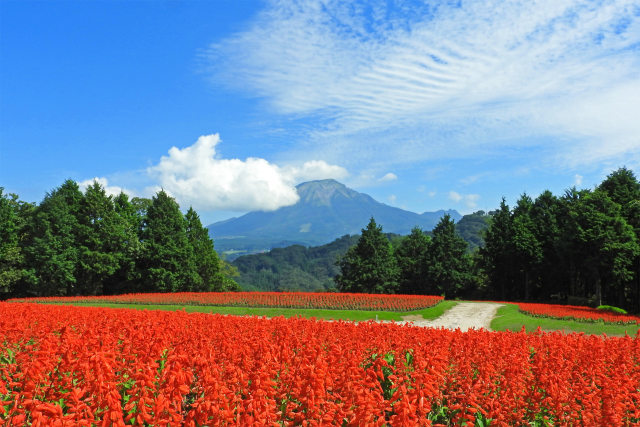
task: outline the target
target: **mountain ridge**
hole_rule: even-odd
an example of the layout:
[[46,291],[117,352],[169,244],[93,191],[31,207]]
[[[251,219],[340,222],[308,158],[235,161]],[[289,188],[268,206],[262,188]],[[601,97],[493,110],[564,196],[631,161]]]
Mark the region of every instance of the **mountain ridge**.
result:
[[455,221],[462,217],[456,210],[417,213],[390,206],[377,201],[367,194],[356,191],[333,179],[304,182],[296,186],[300,199],[296,204],[268,212],[254,211],[241,216],[214,223],[207,226],[218,251],[231,256],[242,254],[261,252],[274,248],[297,244],[305,246],[314,246],[328,243],[343,235],[359,233],[373,215],[378,224],[382,225],[385,232],[401,234],[408,234],[413,226],[419,226],[426,231],[431,230],[444,214],[450,214]]

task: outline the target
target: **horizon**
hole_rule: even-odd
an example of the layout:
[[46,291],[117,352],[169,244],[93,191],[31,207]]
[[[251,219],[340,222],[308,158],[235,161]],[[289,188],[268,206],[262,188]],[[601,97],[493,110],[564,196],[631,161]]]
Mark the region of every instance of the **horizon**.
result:
[[162,187],[185,209],[193,205],[206,225],[256,210],[274,210],[297,202],[295,185],[312,180],[333,179],[390,206],[418,213],[452,209],[462,214],[497,209],[503,196],[511,206],[524,192],[534,198],[547,188],[556,195],[572,187],[593,188],[619,167],[640,171],[640,5],[632,0],[512,2],[486,1],[479,4],[401,0],[388,2],[241,1],[74,2],[0,1],[0,94],[0,187],[35,203],[69,177],[84,186],[96,179],[111,193],[124,191],[133,196],[149,197]]

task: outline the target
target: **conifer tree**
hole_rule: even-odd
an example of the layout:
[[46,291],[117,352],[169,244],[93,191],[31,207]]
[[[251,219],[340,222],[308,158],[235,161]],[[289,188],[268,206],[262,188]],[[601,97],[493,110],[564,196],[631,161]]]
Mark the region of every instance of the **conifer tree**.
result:
[[123,257],[124,241],[123,229],[124,224],[116,214],[112,200],[106,193],[104,189],[99,183],[94,181],[86,190],[82,200],[79,221],[79,262],[77,276],[77,293],[84,295],[102,295],[104,282],[118,270]]
[[542,250],[541,245],[535,234],[535,229],[531,214],[533,206],[533,202],[529,196],[523,194],[517,203],[512,216],[513,243],[515,267],[518,271],[521,277],[520,282],[522,285],[516,293],[516,298],[527,300],[531,299],[532,284],[538,283],[536,275],[538,267],[542,260]]
[[113,205],[115,214],[117,218],[117,226],[116,228],[118,236],[117,241],[120,246],[118,253],[120,257],[118,269],[110,276],[104,279],[103,292],[106,294],[118,294],[135,292],[139,292],[141,288],[139,271],[136,270],[136,266],[141,254],[140,234],[144,217],[139,214],[136,208],[130,201],[126,194],[122,192],[113,198]]
[[409,235],[402,240],[394,253],[396,258],[399,270],[399,292],[405,294],[434,294],[433,283],[430,283],[427,271],[427,254],[430,243],[430,238],[418,227],[414,227]]
[[25,226],[25,218],[22,213],[32,206],[18,200],[18,196],[14,194],[7,195],[3,193],[4,189],[0,186],[0,300],[6,298],[13,296],[20,292],[19,285],[27,276],[24,254],[22,244]]
[[29,226],[30,241],[25,248],[25,253],[30,269],[31,282],[28,293],[40,296],[77,295],[77,275],[79,254],[78,243],[79,217],[83,195],[80,191],[77,183],[71,180],[66,180],[60,187],[47,194],[35,211]]
[[213,241],[210,237],[207,229],[203,227],[198,215],[191,206],[185,215],[186,225],[186,232],[189,243],[192,245],[196,268],[200,280],[194,286],[194,291],[221,291],[223,287],[223,277],[220,268],[220,261],[214,249],[214,245]]
[[392,250],[391,244],[382,232],[382,227],[378,226],[372,216],[366,228],[362,230],[362,234],[356,245],[350,248],[344,256],[338,262],[341,272],[336,276],[335,280],[341,292],[363,293],[396,293],[398,289],[398,283],[399,271]]
[[489,280],[489,287],[494,297],[498,297],[504,301],[511,297],[511,291],[514,282],[513,277],[513,229],[511,213],[509,207],[503,197],[499,210],[492,216],[491,223],[484,236],[485,246],[480,249],[481,262]]
[[455,231],[455,223],[447,213],[442,218],[433,230],[433,236],[427,252],[427,264],[428,280],[435,285],[439,292],[448,297],[456,296],[462,291],[470,286],[472,282],[471,265],[471,257],[467,253],[467,244]]
[[141,234],[142,240],[142,247],[141,256],[138,263],[140,272],[141,290],[145,292],[166,292],[189,291],[200,282],[195,265],[192,246],[188,240],[186,232],[186,222],[175,200],[162,190],[154,196],[145,217]]

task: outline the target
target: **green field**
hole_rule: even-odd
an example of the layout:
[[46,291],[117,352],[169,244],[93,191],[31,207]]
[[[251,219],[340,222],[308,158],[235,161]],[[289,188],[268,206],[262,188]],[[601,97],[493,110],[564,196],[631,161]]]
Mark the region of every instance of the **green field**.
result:
[[506,330],[519,331],[524,325],[528,333],[534,331],[539,327],[543,330],[548,331],[557,330],[569,332],[583,332],[587,334],[605,334],[609,336],[623,336],[626,334],[633,336],[637,333],[640,326],[636,325],[622,325],[599,322],[582,322],[529,316],[519,312],[517,305],[513,304],[508,304],[499,308],[496,316],[491,323],[491,329],[498,331],[502,331]]
[[[183,310],[189,312],[215,313],[225,315],[274,317],[283,316],[287,318],[297,316],[308,318],[359,321],[375,320],[400,321],[404,316],[413,315],[419,315],[428,320],[436,319],[449,309],[456,305],[457,301],[448,300],[426,309],[408,312],[371,311],[349,310],[333,310],[288,308],[264,308],[176,305],[131,304],[109,303],[60,303],[62,304],[80,306],[95,306],[115,308],[126,308],[146,310]],[[491,328],[496,331],[520,331],[524,325],[528,332],[533,332],[539,327],[545,331],[582,332],[588,334],[605,334],[609,336],[622,336],[626,334],[633,336],[640,330],[640,325],[625,325],[609,324],[601,322],[582,322],[529,316],[519,312],[517,305],[513,304],[508,304],[499,308],[496,316],[491,324]]]
[[307,318],[359,321],[374,320],[392,320],[401,321],[403,316],[414,315],[420,315],[425,319],[434,319],[440,316],[447,310],[456,305],[457,301],[442,301],[436,305],[425,309],[407,312],[372,311],[356,310],[333,310],[288,308],[259,308],[237,307],[205,306],[163,305],[138,304],[101,303],[97,304],[85,303],[60,303],[61,305],[92,306],[156,310],[184,310],[188,312],[218,313],[219,314],[244,316],[242,315],[274,317],[281,316],[287,317],[300,316]]

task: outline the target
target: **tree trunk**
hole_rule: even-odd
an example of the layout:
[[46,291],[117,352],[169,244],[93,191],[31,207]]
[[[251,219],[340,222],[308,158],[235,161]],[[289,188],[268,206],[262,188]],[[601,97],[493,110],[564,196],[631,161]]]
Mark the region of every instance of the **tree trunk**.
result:
[[598,276],[595,281],[596,301],[598,306],[602,305],[602,291],[601,280],[599,276]]

